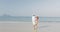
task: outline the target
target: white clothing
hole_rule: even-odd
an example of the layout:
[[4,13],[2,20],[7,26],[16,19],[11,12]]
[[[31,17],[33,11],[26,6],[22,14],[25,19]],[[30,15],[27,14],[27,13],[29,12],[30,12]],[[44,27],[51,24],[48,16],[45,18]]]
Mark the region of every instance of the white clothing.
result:
[[36,20],[34,15],[33,17],[32,15],[32,22],[34,26],[36,24],[35,21]]

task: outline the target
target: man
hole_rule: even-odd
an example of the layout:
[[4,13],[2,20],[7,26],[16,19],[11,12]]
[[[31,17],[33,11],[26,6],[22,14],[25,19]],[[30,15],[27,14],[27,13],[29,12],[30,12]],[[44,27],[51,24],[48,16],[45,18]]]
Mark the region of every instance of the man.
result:
[[35,20],[35,15],[32,16],[32,21],[34,29],[35,31],[35,23],[36,25]]

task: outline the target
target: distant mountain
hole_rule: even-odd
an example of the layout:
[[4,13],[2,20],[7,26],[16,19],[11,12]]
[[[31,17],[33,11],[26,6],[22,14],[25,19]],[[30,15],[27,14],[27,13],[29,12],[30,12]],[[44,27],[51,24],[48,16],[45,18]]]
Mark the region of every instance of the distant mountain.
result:
[[13,17],[10,15],[5,14],[1,16],[0,17]]
[[6,17],[10,17],[10,15],[5,14],[2,16]]

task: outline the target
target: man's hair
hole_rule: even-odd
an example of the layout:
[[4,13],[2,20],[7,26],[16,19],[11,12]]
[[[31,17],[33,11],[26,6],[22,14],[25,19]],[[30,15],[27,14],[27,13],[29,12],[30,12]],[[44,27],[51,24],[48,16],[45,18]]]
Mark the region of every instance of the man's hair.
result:
[[35,16],[34,14],[33,16]]

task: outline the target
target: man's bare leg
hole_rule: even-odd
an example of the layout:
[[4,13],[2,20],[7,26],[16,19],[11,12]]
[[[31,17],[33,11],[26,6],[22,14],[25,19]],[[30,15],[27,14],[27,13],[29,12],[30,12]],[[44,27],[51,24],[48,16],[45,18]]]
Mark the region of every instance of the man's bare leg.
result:
[[37,26],[33,25],[33,32],[36,32],[36,27]]

